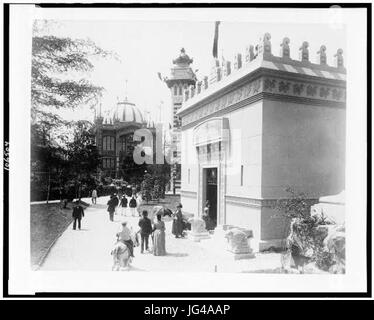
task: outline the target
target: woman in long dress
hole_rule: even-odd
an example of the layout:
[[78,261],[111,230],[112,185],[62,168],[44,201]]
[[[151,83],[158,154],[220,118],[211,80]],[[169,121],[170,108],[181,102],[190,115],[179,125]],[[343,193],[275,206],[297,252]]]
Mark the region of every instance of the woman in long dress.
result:
[[157,214],[157,220],[153,228],[153,242],[154,240],[153,247],[153,255],[158,256],[162,256],[166,255],[165,242],[165,224],[161,219],[161,214]]

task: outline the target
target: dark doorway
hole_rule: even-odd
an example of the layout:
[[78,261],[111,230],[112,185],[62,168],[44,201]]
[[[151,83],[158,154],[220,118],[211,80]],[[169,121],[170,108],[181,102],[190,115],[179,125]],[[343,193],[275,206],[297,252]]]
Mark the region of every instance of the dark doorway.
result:
[[210,229],[214,229],[217,225],[217,185],[218,187],[217,179],[217,168],[206,168],[205,171],[205,199],[204,208],[206,205],[208,200],[209,204],[209,217],[211,222],[211,226]]

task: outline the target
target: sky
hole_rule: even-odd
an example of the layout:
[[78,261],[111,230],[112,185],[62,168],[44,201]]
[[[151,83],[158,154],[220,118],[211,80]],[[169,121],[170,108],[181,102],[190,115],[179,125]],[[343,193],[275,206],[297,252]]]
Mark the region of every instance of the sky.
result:
[[[186,52],[193,60],[192,69],[197,70],[197,77],[200,79],[209,74],[212,63],[212,51],[214,31],[214,21],[185,21],[181,20],[163,21],[145,20],[141,21],[111,20],[64,20],[59,20],[49,31],[52,35],[92,40],[103,49],[115,52],[121,61],[109,58],[94,61],[95,68],[89,78],[93,83],[104,87],[105,91],[102,100],[102,106],[103,112],[115,107],[117,99],[122,99],[126,96],[140,108],[143,112],[147,111],[155,121],[166,123],[171,122],[171,97],[169,89],[157,76],[158,71],[164,76],[169,76],[172,65],[172,60],[178,57],[181,47],[185,48]],[[262,22],[251,22],[221,21],[219,32],[218,49],[219,58],[223,56],[227,60],[233,61],[235,54],[240,52],[244,55],[246,46],[250,44],[256,45],[260,37],[266,32],[271,33],[272,51],[273,55],[279,55],[280,45],[284,36],[290,38],[291,58],[298,59],[300,47],[303,41],[308,41],[310,58],[311,62],[316,62],[317,52],[322,44],[327,47],[327,57],[329,65],[333,65],[333,56],[338,48],[342,48],[345,56],[347,55],[344,25],[336,26],[330,24],[272,23],[270,17]],[[70,119],[82,119],[93,120],[93,112],[84,106],[74,111],[68,111],[62,112],[63,117]]]

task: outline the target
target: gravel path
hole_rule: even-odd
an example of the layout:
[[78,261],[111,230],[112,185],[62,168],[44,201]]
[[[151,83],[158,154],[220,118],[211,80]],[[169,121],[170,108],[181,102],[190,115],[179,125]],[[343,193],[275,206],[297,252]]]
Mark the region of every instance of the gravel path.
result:
[[[65,231],[52,248],[40,270],[89,271],[111,271],[112,259],[110,252],[115,241],[115,234],[119,230],[121,221],[126,218],[129,225],[138,230],[137,223],[139,218],[115,216],[115,222],[110,222],[106,208],[107,196],[99,199],[98,204],[91,206],[85,210],[85,216],[82,221],[82,230],[72,230],[72,225]],[[166,249],[168,254],[162,257],[154,256],[150,253],[140,254],[140,247],[135,248],[135,257],[129,271],[170,271],[193,272],[236,272],[243,272],[274,269],[280,266],[280,255],[275,253],[257,254],[255,259],[234,261],[230,254],[226,253],[225,248],[211,248],[215,245],[210,239],[200,243],[194,242],[189,239],[176,239],[171,233],[171,221],[166,221]]]

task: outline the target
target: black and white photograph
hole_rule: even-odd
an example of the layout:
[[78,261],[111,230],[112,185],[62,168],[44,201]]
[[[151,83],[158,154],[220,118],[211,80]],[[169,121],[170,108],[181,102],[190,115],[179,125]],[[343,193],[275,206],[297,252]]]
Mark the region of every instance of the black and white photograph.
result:
[[367,249],[368,212],[367,199],[367,8],[354,8],[336,5],[310,8],[254,7],[120,7],[116,8],[39,6],[30,5],[9,5],[9,138],[3,146],[10,153],[4,168],[9,176],[9,292],[25,294],[43,292],[367,292]]

